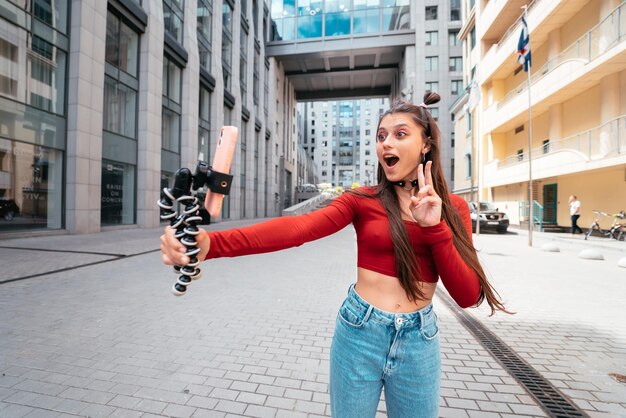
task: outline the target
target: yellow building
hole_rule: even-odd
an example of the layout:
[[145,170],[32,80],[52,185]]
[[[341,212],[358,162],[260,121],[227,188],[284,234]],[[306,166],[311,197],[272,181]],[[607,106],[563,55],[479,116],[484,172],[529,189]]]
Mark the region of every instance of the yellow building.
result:
[[[626,0],[465,0],[463,7],[463,26],[459,34],[464,46],[464,80],[469,87],[474,79],[477,89],[473,104],[468,92],[451,107],[455,120],[455,191],[469,200],[472,184],[482,200],[491,201],[508,213],[513,225],[528,220],[529,177],[533,178],[533,206],[537,222],[566,226],[570,224],[568,197],[575,194],[582,203],[579,225],[584,228],[593,222],[595,208],[611,213],[626,209]],[[517,47],[522,27],[523,6],[527,6],[527,18],[532,56],[530,96],[528,75],[517,61]],[[605,228],[612,220],[603,219]],[[532,113],[529,125],[529,99]]]

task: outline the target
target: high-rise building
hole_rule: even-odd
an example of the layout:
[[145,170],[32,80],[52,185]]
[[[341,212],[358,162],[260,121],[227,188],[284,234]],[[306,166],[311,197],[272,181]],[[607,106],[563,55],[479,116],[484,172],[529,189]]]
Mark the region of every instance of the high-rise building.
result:
[[[626,103],[626,3],[616,0],[562,1],[545,0],[525,1],[482,1],[464,0],[464,17],[460,37],[463,41],[467,85],[475,81],[475,93],[461,98],[452,107],[456,123],[456,162],[455,191],[468,197],[491,201],[508,213],[512,224],[529,221],[529,202],[533,202],[534,223],[538,225],[555,224],[566,226],[570,224],[568,197],[575,194],[582,203],[580,225],[590,225],[595,217],[594,208],[615,214],[626,206]],[[528,5],[526,21],[528,25],[531,55],[530,77],[517,60],[518,43],[522,32],[522,5]],[[473,184],[475,190],[474,197],[469,196]],[[528,183],[532,177],[532,197]]]
[[320,182],[350,188],[355,183],[362,185],[371,185],[376,183],[376,175],[377,161],[375,144],[376,128],[381,114],[388,108],[389,100],[377,98],[354,100],[306,102],[297,104],[299,110],[304,116],[303,133],[301,143],[305,151],[308,152],[317,167]]

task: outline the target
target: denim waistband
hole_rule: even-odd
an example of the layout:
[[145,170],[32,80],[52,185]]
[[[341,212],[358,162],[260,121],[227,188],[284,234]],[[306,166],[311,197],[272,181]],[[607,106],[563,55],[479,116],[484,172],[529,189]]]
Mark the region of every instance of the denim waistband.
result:
[[353,283],[348,290],[348,301],[354,308],[362,312],[370,312],[367,317],[385,325],[394,326],[397,328],[400,322],[403,328],[421,327],[426,322],[429,315],[433,311],[433,307],[432,303],[417,311],[405,313],[394,313],[382,310],[366,302],[356,291]]

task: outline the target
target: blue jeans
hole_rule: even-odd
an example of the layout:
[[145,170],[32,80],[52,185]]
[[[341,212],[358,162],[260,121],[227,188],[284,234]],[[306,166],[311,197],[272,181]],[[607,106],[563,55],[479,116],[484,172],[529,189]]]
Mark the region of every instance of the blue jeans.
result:
[[395,314],[375,308],[359,296],[351,284],[347,297],[341,306],[337,317],[330,355],[330,394],[331,416],[335,418],[367,418],[375,416],[383,386],[387,411],[389,418],[438,417],[438,411],[441,365],[439,331],[432,304],[416,312]]

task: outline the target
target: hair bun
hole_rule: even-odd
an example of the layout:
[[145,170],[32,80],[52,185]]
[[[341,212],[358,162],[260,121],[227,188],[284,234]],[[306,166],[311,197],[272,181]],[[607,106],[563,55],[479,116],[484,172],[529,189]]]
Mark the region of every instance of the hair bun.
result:
[[435,104],[439,102],[441,98],[439,94],[435,92],[429,91],[424,94],[423,99],[423,103],[428,106]]

